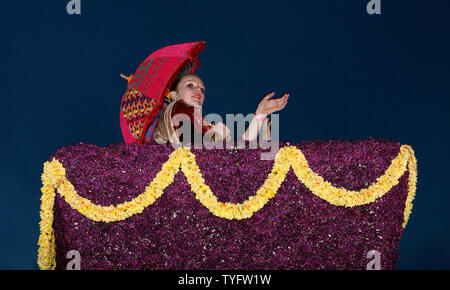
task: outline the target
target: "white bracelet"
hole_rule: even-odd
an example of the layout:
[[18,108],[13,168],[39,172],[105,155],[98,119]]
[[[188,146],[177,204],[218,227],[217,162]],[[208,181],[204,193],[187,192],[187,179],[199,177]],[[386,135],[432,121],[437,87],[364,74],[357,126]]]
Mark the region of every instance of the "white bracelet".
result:
[[254,115],[254,117],[258,118],[256,119],[262,122],[267,116],[266,114],[258,114],[258,116],[255,112]]

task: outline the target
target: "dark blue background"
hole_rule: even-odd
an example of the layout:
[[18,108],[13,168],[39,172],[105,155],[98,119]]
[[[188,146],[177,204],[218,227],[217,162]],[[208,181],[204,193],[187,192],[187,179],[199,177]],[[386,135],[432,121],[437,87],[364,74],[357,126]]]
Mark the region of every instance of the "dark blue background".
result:
[[42,163],[60,147],[79,142],[101,145],[123,141],[119,124],[119,105],[127,83],[118,75],[134,73],[138,65],[152,52],[167,45],[204,40],[208,45],[200,56],[201,67],[198,73],[204,79],[207,89],[205,113],[252,113],[261,97],[274,90],[279,97],[285,90],[291,94],[288,105],[280,114],[280,138],[285,141],[348,139],[365,139],[371,136],[390,138],[412,146],[418,160],[418,188],[412,215],[402,237],[397,269],[450,269],[449,174],[449,19],[450,1],[382,1],[382,15],[367,15],[365,6],[368,0],[346,1],[155,1],[81,1],[81,15],[67,15],[66,0],[60,1],[9,1],[1,4],[1,81],[3,109],[1,150],[2,154],[0,210],[0,269],[36,269]]

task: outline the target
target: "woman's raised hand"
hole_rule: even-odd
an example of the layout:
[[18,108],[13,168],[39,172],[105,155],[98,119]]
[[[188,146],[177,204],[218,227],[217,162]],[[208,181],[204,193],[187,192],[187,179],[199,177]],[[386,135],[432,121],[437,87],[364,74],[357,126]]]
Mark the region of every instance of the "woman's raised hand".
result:
[[284,108],[290,95],[286,93],[281,97],[277,99],[269,99],[275,95],[275,91],[271,93],[267,94],[260,102],[255,113],[255,114],[259,115],[260,114],[264,114],[266,115],[271,114]]

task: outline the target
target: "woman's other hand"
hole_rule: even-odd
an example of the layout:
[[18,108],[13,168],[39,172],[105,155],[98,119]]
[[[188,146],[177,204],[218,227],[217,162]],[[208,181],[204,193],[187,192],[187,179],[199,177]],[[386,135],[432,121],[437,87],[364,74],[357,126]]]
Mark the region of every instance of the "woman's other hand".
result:
[[231,132],[229,128],[224,124],[222,122],[218,122],[211,130],[210,129],[211,133],[215,133],[219,135],[221,138],[222,139],[226,139],[230,136]]

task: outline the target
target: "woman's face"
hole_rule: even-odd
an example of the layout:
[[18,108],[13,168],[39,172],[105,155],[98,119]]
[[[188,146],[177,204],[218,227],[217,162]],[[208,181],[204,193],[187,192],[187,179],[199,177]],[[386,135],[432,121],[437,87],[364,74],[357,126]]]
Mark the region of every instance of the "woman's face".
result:
[[171,92],[171,98],[175,100],[181,99],[189,105],[196,107],[201,107],[203,103],[205,96],[205,87],[203,82],[198,76],[194,75],[186,75],[181,78],[178,84],[176,91]]

